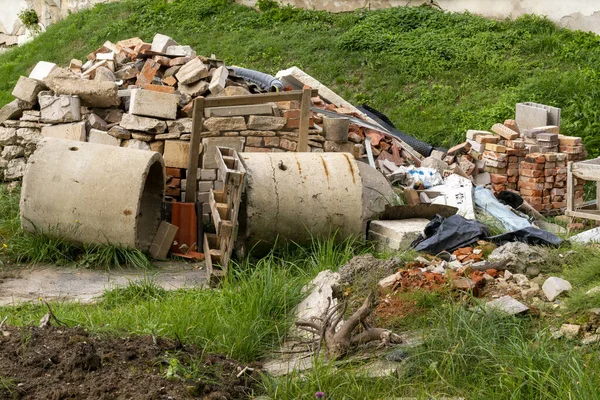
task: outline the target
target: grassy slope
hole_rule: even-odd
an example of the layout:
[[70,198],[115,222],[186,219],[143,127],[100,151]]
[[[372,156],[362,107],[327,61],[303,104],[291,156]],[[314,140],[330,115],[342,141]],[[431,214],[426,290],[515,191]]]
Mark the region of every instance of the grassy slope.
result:
[[176,0],[169,4],[162,0],[132,0],[117,3],[98,5],[94,9],[75,14],[55,25],[30,44],[0,55],[0,105],[10,100],[10,90],[20,75],[25,74],[39,60],[54,61],[64,66],[73,57],[81,58],[107,40],[115,41],[134,36],[150,41],[156,32],[172,35],[178,42],[193,46],[201,54],[216,54],[227,62],[272,73],[293,65],[299,66],[355,104],[365,102],[387,113],[400,129],[435,144],[448,146],[461,140],[466,129],[488,129],[493,123],[513,117],[515,102],[536,101],[561,107],[563,111],[563,132],[583,136],[593,155],[598,155],[600,144],[594,134],[599,125],[597,110],[600,100],[600,79],[596,66],[600,60],[600,40],[596,35],[559,29],[547,20],[529,16],[513,21],[493,21],[467,14],[448,14],[425,8],[400,8],[339,14],[274,7],[269,1],[260,2],[264,12],[229,3],[225,0]]

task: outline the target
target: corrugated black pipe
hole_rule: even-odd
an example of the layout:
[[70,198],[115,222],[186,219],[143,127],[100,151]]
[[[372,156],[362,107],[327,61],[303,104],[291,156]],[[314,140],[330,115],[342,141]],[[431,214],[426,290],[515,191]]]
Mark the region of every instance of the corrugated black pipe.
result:
[[281,91],[285,88],[283,82],[268,74],[257,71],[239,67],[227,67],[233,70],[236,75],[245,79],[245,80],[255,84],[263,89],[272,92],[276,92]]
[[375,109],[365,104],[363,104],[359,109],[386,129],[393,135],[397,137],[410,146],[421,155],[428,157],[434,149],[431,145],[406,134],[398,130],[389,119],[387,116]]

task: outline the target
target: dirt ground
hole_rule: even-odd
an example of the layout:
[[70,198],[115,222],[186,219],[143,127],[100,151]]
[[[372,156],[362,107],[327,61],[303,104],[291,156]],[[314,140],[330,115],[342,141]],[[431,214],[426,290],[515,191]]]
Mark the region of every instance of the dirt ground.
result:
[[[0,399],[43,400],[99,400],[144,399],[152,400],[167,399],[248,399],[258,378],[258,366],[241,364],[222,356],[203,354],[201,349],[186,344],[183,348],[175,341],[145,336],[118,338],[111,337],[103,338],[90,335],[81,328],[69,328],[51,327],[44,328],[30,327],[18,328],[5,326],[0,331]],[[243,371],[246,365],[255,369]],[[203,360],[196,364],[192,360]],[[166,375],[175,375],[169,379]]]

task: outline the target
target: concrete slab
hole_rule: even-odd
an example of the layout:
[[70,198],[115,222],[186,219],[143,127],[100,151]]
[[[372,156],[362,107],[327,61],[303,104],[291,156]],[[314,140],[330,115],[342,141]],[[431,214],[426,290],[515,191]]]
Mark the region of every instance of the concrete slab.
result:
[[526,103],[518,103],[516,106],[516,111],[515,118],[517,125],[521,131],[525,129],[532,129],[536,127],[549,125],[548,111],[545,109],[530,105]]
[[0,283],[0,306],[8,306],[38,300],[40,296],[46,300],[76,301],[84,303],[95,302],[106,290],[126,286],[132,282],[138,282],[149,278],[166,290],[173,290],[192,287],[206,287],[207,278],[203,263],[195,264],[167,261],[169,262],[156,262],[157,269],[145,271],[137,269],[122,269],[107,271],[84,269],[76,269],[53,266],[42,266],[2,272]]
[[389,250],[393,251],[400,250],[405,250],[409,248],[411,243],[421,234],[426,226],[430,221],[426,219],[414,218],[415,219],[395,220],[384,220],[372,221],[369,228],[368,239],[376,242],[376,247],[378,251],[382,251]]

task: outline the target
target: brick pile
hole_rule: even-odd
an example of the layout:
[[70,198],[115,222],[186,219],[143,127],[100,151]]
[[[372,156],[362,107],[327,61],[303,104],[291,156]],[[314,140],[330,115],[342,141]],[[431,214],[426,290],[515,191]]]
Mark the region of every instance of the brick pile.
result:
[[[563,153],[531,153],[526,156],[524,160],[520,163],[519,174],[520,172],[519,190],[522,197],[534,208],[538,211],[550,212],[554,210],[562,210],[566,205],[567,155]],[[583,201],[583,184],[576,188],[579,199]]]

